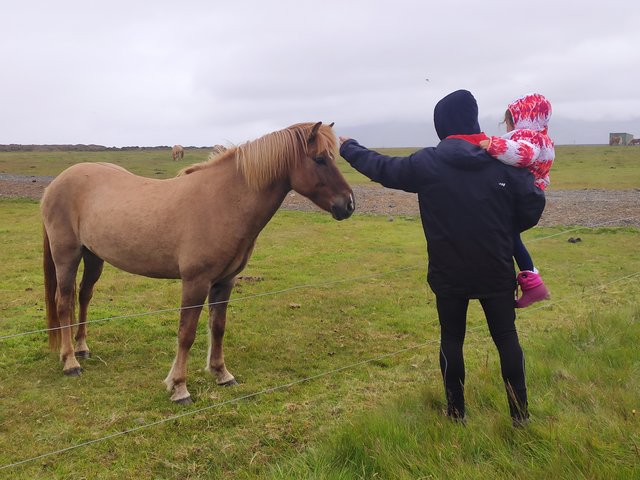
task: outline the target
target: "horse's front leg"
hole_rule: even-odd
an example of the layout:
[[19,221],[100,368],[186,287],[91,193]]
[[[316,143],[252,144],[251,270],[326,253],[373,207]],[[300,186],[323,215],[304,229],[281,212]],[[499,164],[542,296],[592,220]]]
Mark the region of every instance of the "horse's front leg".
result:
[[164,381],[167,387],[168,391],[173,391],[171,398],[172,401],[182,404],[187,404],[191,403],[191,397],[186,385],[188,353],[193,343],[195,338],[198,320],[204,302],[206,298],[209,286],[208,282],[196,282],[192,281],[188,282],[183,280],[182,289],[182,298],[178,336],[177,353],[171,369],[168,375]]
[[216,377],[216,381],[218,385],[229,386],[238,384],[233,375],[226,369],[223,350],[223,339],[225,331],[227,306],[234,283],[234,279],[225,282],[213,284],[209,292],[209,347],[208,360],[206,369]]

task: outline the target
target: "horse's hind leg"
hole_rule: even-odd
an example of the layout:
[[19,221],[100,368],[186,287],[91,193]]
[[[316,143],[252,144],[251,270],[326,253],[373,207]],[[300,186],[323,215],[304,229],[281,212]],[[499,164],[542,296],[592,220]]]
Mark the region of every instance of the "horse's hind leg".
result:
[[209,294],[209,348],[207,370],[215,376],[217,384],[227,386],[238,384],[233,375],[226,369],[223,350],[223,340],[226,324],[226,317],[228,302],[234,283],[233,279],[227,282],[214,284],[211,288]]
[[93,294],[93,289],[102,272],[104,261],[100,258],[85,248],[83,248],[82,256],[84,265],[84,269],[79,291],[79,310],[78,329],[75,336],[76,343],[75,354],[76,358],[90,358],[90,351],[86,343],[87,331],[86,323],[87,319],[88,306]]
[[60,358],[63,363],[63,371],[66,375],[73,376],[78,375],[83,371],[74,354],[72,335],[72,325],[75,315],[75,281],[80,258],[80,253],[68,252],[65,256],[64,261],[59,260],[59,254],[56,263],[57,288],[56,295],[56,300],[57,310],[60,326]]

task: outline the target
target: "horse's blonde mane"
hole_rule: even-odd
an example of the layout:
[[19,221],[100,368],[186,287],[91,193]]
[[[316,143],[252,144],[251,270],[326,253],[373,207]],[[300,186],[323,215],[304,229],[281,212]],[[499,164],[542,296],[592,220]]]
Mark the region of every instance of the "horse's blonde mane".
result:
[[[229,157],[235,157],[237,167],[245,178],[248,185],[253,188],[258,189],[279,178],[292,168],[298,160],[307,154],[307,141],[315,123],[300,123],[278,131],[267,134],[257,139],[229,149],[221,153],[211,153],[207,161],[192,165],[180,171],[178,175],[186,175],[209,167]],[[323,124],[318,131],[315,140],[318,146],[318,152],[335,150],[336,138],[331,127]]]

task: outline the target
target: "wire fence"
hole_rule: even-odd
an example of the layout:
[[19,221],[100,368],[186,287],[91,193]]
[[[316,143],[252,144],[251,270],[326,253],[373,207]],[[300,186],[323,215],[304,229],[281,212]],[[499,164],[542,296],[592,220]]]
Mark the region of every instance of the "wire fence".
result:
[[[0,470],[7,470],[22,465],[89,446],[187,417],[268,394],[349,370],[408,352],[420,349],[437,343],[440,339],[433,339],[426,342],[402,348],[347,365],[286,383],[267,388],[210,405],[167,417],[153,422],[127,429],[56,450],[51,451],[0,466]],[[343,283],[377,278],[407,271],[425,268],[423,265],[401,268],[379,273],[358,276],[345,279],[337,279],[309,284],[295,286],[275,291],[262,293],[225,301],[225,302],[244,301],[261,297],[277,295],[301,289],[328,287]],[[520,316],[527,316],[539,310],[552,307],[561,303],[574,300],[579,297],[593,294],[612,285],[640,277],[640,271],[619,277],[608,282],[594,286],[574,295],[565,297],[519,311]],[[179,311],[186,308],[192,308],[208,306],[223,302],[214,302],[193,306],[158,310],[134,314],[109,317],[90,321],[85,323],[94,323],[143,317],[156,314]],[[40,329],[8,335],[0,336],[0,340],[5,340],[35,334],[47,332],[54,329]],[[578,230],[594,227],[579,227],[550,235],[533,239],[529,242],[540,241]],[[479,330],[483,326],[479,325],[468,330],[470,332]],[[615,220],[599,226],[621,221]]]
[[[360,281],[393,274],[401,272],[426,268],[426,265],[416,265],[403,267],[398,269],[380,273],[370,274],[347,278],[294,286],[279,290],[257,294],[216,302],[209,302],[196,305],[154,310],[124,315],[120,315],[101,318],[73,324],[69,327],[75,327],[81,324],[87,325],[117,320],[124,320],[181,311],[188,309],[210,307],[218,304],[240,302],[257,298],[282,294],[301,289],[322,288],[337,284],[343,283]],[[628,218],[621,218],[599,224],[595,227],[576,227],[549,235],[532,239],[527,243],[531,243],[567,234],[575,231],[601,227],[612,224],[616,224],[628,220]],[[0,341],[36,334],[68,328],[68,326],[59,326],[50,328],[38,329],[10,334],[0,336]],[[9,323],[7,319],[3,319],[3,322]]]
[[[11,463],[0,466],[0,470],[5,470],[46,458],[75,450],[153,427],[229,405],[268,394],[349,370],[385,359],[397,356],[403,353],[420,349],[437,343],[440,339],[433,339],[425,342],[378,355],[374,357],[300,379],[229,399],[224,401],[171,416],[152,422],[90,440]],[[640,271],[613,280],[604,284],[597,285],[586,291],[576,295],[564,297],[558,301],[550,302],[533,307],[521,312],[525,316],[539,310],[549,308],[561,303],[596,292],[614,284],[629,280],[640,276]],[[468,329],[468,332],[476,331],[484,327],[480,325]]]

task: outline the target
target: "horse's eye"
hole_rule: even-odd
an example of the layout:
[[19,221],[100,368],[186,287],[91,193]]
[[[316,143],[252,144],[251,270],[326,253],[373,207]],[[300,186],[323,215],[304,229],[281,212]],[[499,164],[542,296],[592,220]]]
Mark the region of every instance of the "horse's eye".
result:
[[313,159],[316,164],[321,165],[326,165],[326,160],[324,157],[320,156],[318,156]]

